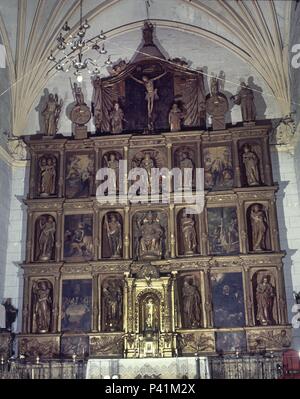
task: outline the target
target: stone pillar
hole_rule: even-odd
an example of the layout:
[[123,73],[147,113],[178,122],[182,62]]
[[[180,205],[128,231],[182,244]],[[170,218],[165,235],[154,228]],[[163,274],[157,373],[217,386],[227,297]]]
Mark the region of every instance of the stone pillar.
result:
[[174,334],[175,330],[175,322],[176,318],[175,309],[175,283],[178,271],[172,271],[171,274],[171,329]]
[[271,164],[269,148],[269,140],[267,134],[264,138],[263,136],[263,143],[264,151],[263,151],[265,159],[264,166],[264,175],[265,179],[264,183],[268,185],[273,185],[272,171]]
[[271,224],[270,227],[269,225],[271,234],[270,233],[271,243],[271,249],[276,252],[280,251],[279,236],[278,224],[276,208],[276,204],[274,199],[273,198],[270,202],[269,213],[269,219]]
[[53,304],[52,323],[52,333],[56,333],[58,331],[59,327],[59,318],[60,314],[59,309],[59,301],[60,297],[59,286],[60,288],[59,279],[59,274],[56,274],[54,277],[53,292]]
[[34,232],[32,232],[32,227],[34,230],[33,219],[33,212],[30,211],[28,214],[27,229],[26,251],[26,263],[31,263],[34,257],[33,250],[33,243],[32,239],[34,234]]
[[93,226],[94,224],[93,230],[93,234],[94,238],[93,243],[94,241],[94,255],[93,257],[95,261],[99,259],[103,255],[99,252],[102,250],[102,247],[100,251],[99,250],[100,242],[99,237],[101,225],[99,218],[100,218],[99,213],[99,209],[98,208],[94,209],[94,221]]
[[30,294],[29,289],[30,289],[29,285],[30,281],[28,276],[24,276],[24,283],[23,302],[22,321],[22,331],[25,335],[26,334],[30,332],[30,315],[31,317],[29,310],[29,300]]
[[252,297],[250,293],[250,290],[252,286],[250,277],[249,272],[249,267],[245,265],[243,267],[243,280],[245,296],[244,300],[246,307],[245,305],[246,311],[245,316],[246,326],[255,326],[255,322],[253,319],[253,315],[252,310],[253,312],[253,306]]

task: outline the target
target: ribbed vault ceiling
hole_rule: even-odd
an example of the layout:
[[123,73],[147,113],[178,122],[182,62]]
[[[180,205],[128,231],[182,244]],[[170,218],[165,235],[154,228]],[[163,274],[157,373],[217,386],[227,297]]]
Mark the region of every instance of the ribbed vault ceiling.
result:
[[[290,94],[289,63],[290,29],[296,4],[296,1],[236,0],[150,0],[150,18],[157,26],[192,34],[195,41],[195,36],[204,37],[214,43],[224,47],[248,63],[264,81],[277,102],[282,115],[289,114],[291,101]],[[55,47],[55,41],[64,22],[68,20],[70,25],[78,28],[80,0],[0,0],[0,33],[2,41],[6,48],[11,89],[10,94],[12,109],[11,121],[12,131],[16,133],[20,132],[24,126],[37,98],[55,72],[47,73],[51,67],[46,59],[51,49]],[[139,36],[142,22],[146,17],[145,0],[84,0],[84,13],[93,27],[91,34],[97,35],[102,27],[108,33],[108,39],[136,30]]]

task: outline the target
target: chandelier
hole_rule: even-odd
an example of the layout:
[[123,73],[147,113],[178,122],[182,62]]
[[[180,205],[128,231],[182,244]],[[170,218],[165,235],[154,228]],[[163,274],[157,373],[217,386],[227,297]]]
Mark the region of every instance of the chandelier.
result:
[[[62,30],[56,40],[57,42],[56,49],[51,51],[47,59],[55,64],[51,70],[55,68],[57,71],[64,72],[73,72],[79,83],[83,80],[82,74],[86,69],[90,75],[98,75],[103,65],[99,66],[96,57],[93,59],[89,57],[85,58],[84,54],[89,50],[94,50],[97,56],[102,55],[106,55],[107,51],[105,47],[105,42],[106,36],[102,29],[99,35],[91,39],[87,39],[87,33],[90,28],[90,26],[87,19],[83,20],[83,0],[80,0],[80,21],[78,29],[73,29],[74,33],[67,35],[71,30],[67,20],[63,26]],[[110,54],[104,64],[106,66],[112,65],[111,57]],[[54,55],[55,51],[58,55]]]

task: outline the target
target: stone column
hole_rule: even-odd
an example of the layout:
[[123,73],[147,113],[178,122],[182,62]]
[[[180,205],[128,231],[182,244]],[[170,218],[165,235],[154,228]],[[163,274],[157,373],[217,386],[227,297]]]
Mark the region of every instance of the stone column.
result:
[[26,263],[30,263],[33,261],[34,257],[34,245],[32,240],[34,235],[34,231],[33,232],[32,229],[34,230],[35,226],[34,227],[33,220],[33,212],[29,211],[28,215],[27,228],[26,250]]
[[174,334],[175,330],[175,322],[176,318],[175,309],[175,283],[178,271],[172,271],[171,274],[171,329]]
[[271,243],[271,249],[276,252],[280,252],[279,235],[278,222],[277,215],[275,199],[270,200],[269,215],[270,226],[269,226],[271,234],[270,233]]
[[99,249],[100,243],[99,237],[100,231],[100,226],[101,224],[99,220],[100,216],[99,215],[99,209],[97,208],[95,209],[94,207],[94,223],[93,232],[94,240],[93,238],[94,246],[94,255],[93,257],[95,261],[99,259],[102,254],[101,255]]
[[255,324],[254,320],[253,319],[253,305],[252,298],[250,294],[251,285],[251,281],[249,273],[249,268],[246,264],[243,267],[243,281],[245,297],[244,300],[246,312],[245,311],[245,316],[246,326],[254,326]]

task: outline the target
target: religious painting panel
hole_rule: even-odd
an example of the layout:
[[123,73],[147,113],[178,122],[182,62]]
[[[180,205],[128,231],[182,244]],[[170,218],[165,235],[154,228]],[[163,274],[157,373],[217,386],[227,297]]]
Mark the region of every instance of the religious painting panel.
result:
[[51,332],[52,325],[53,297],[53,286],[52,282],[47,279],[41,279],[37,280],[33,280],[31,288],[31,332],[34,333],[46,334]]
[[123,281],[119,278],[111,277],[105,279],[102,283],[102,289],[101,293],[102,303],[101,310],[102,308],[102,331],[107,331],[115,332],[123,330]]
[[59,358],[59,337],[54,335],[40,336],[34,335],[36,336],[31,336],[20,336],[18,339],[18,343],[19,353],[30,359],[35,359],[38,357],[42,359],[46,359]]
[[216,335],[216,348],[218,353],[233,353],[231,352],[238,353],[236,352],[242,353],[247,351],[247,345],[245,332],[217,332]]
[[218,272],[220,273],[212,273],[211,276],[212,303],[213,307],[213,314],[214,326],[218,328],[235,327],[241,327],[245,326],[245,312],[244,301],[243,280],[241,272],[232,272],[224,273]]
[[64,227],[64,259],[68,261],[78,262],[87,260],[91,260],[93,256],[93,216],[89,214],[84,214],[80,215],[69,215],[65,216]]
[[198,237],[199,221],[196,215],[188,214],[186,209],[181,209],[177,215],[177,247],[179,256],[192,256],[199,253],[199,248],[198,244],[199,242]]
[[34,260],[37,261],[43,261],[43,262],[55,260],[55,251],[56,233],[57,227],[55,219],[51,214],[45,214],[38,217],[35,223],[35,239]]
[[134,259],[143,260],[156,260],[163,259],[168,257],[169,251],[167,244],[168,240],[168,216],[167,212],[161,210],[157,211],[152,210],[150,211],[146,210],[143,212],[136,212],[133,217],[132,223],[133,235],[133,255]]
[[275,271],[270,269],[268,270],[260,270],[256,271],[252,277],[253,298],[255,318],[255,324],[260,326],[264,326],[273,325],[278,323],[277,299],[276,284],[276,276]]
[[232,160],[232,156],[231,147],[223,145],[214,147],[211,146],[203,148],[203,163],[204,171],[205,189],[210,190],[220,191],[232,188],[234,179],[234,169]]
[[104,215],[102,222],[102,258],[107,259],[117,259],[122,258],[123,254],[123,223],[122,216],[117,212],[109,212]]
[[237,254],[240,252],[238,224],[237,211],[235,207],[219,207],[217,208],[208,208],[207,211],[208,238],[209,244],[209,253],[215,255],[222,255]]
[[66,198],[85,198],[93,195],[94,191],[95,169],[95,161],[93,153],[77,153],[68,153],[66,156],[66,164],[65,187],[66,193],[65,191]]
[[58,156],[51,153],[46,153],[38,156],[37,179],[37,193],[39,197],[46,198],[57,196],[58,192],[59,169]]
[[291,345],[292,341],[292,329],[290,328],[287,329],[283,328],[275,328],[261,329],[251,330],[247,331],[247,337],[249,350],[255,352],[264,352],[267,350],[284,350],[288,349]]
[[192,273],[180,276],[178,280],[178,296],[180,305],[181,313],[181,322],[182,328],[187,329],[194,329],[201,328],[203,324],[202,303],[200,291],[200,282],[199,273]]
[[91,329],[92,305],[92,279],[74,279],[72,280],[63,280],[62,285],[61,312],[61,331],[66,332],[89,332]]
[[242,186],[250,187],[262,185],[264,181],[264,174],[263,155],[262,148],[263,150],[262,141],[249,141],[241,140],[238,145],[239,147],[239,152],[241,175],[241,182]]
[[215,352],[215,341],[214,332],[200,332],[189,332],[188,333],[182,332],[177,335],[177,344],[179,355],[186,356],[195,355],[195,353],[200,353]]
[[80,335],[76,335],[68,336],[63,335],[61,338],[61,353],[63,357],[69,358],[76,354],[76,359],[83,359],[87,356],[89,355],[89,336]]
[[255,203],[248,206],[246,213],[247,224],[248,238],[248,248],[250,252],[257,252],[255,253],[263,252],[271,250],[270,229],[270,225],[269,214],[266,206],[259,203]]

